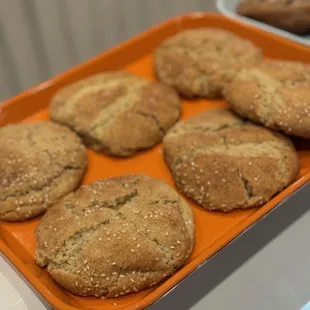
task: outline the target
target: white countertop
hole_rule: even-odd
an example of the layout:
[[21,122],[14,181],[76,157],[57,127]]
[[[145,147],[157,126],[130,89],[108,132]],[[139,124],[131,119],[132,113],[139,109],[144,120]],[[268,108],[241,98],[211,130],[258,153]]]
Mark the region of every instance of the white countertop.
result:
[[0,310],[45,310],[50,308],[46,307],[34,293],[34,291],[27,284],[15,269],[13,269],[3,256],[0,256]]

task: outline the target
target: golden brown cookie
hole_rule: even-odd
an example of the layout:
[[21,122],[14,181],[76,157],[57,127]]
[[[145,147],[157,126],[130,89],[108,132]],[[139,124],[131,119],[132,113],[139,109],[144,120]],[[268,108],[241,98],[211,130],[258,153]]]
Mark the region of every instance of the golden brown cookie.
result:
[[153,286],[171,275],[186,262],[191,253],[194,246],[194,224],[192,212],[188,204],[168,185],[161,180],[152,178],[145,175],[127,175],[97,181],[91,184],[81,187],[74,193],[67,196],[45,214],[39,223],[36,232],[37,247],[36,252],[36,261],[41,267],[46,266],[49,273],[54,280],[66,289],[75,294],[85,296],[100,296],[117,297]]
[[127,72],[120,71],[97,74],[72,84],[59,91],[53,99],[50,108],[50,115],[53,121],[67,125],[81,136],[85,144],[97,151],[102,151],[108,154],[118,156],[129,156],[141,150],[150,148],[160,142],[168,129],[179,119],[181,111],[181,103],[175,91],[167,87]]
[[289,135],[293,135],[306,138],[310,138],[310,65],[298,62],[290,61],[270,61],[263,62],[260,66],[249,69],[245,69],[239,73],[225,91],[225,98],[233,110],[242,116],[272,129],[279,130]]
[[288,138],[269,130],[244,121],[228,110],[224,109],[215,109],[202,112],[185,121],[178,122],[164,138],[164,155],[176,185],[186,196],[208,210],[230,211],[239,208],[248,208],[262,205],[295,180],[299,171],[299,163],[297,154],[293,145]]
[[232,77],[244,67],[253,65],[262,60],[262,54],[261,50],[249,41],[225,30],[210,28],[202,28],[183,31],[169,38],[160,44],[155,53],[154,60],[155,71],[159,80],[169,86],[173,87],[181,94],[187,97],[194,97],[196,96],[210,98],[221,97],[223,88],[231,81]]
[[237,10],[240,15],[246,16],[257,20],[276,27],[282,29],[295,33],[307,33],[310,29],[310,4],[309,0],[246,0],[241,2]]
[[76,189],[82,178],[87,165],[87,155],[86,150],[77,135],[66,127],[50,122],[36,122],[38,123],[10,125],[0,128],[0,219],[7,221],[22,221],[32,218],[45,212],[48,207],[52,205],[61,197]]

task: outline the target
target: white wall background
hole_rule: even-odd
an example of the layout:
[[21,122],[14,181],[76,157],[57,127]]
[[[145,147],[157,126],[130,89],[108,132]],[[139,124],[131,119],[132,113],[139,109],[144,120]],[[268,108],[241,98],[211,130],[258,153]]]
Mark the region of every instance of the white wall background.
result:
[[71,67],[97,54],[168,18],[185,13],[197,11],[210,11],[215,10],[215,0],[209,0],[0,0],[0,101],[7,98]]

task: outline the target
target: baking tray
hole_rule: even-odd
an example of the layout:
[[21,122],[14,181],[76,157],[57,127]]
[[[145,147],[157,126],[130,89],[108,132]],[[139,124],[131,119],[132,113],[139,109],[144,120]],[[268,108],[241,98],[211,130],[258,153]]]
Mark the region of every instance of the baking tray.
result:
[[[67,292],[53,282],[45,270],[37,266],[34,260],[35,242],[34,232],[39,219],[30,220],[24,223],[8,223],[0,222],[0,249],[25,277],[38,291],[53,308],[64,310],[89,309],[144,309],[166,293],[185,277],[196,269],[204,262],[249,227],[265,215],[284,199],[308,181],[310,177],[310,150],[309,143],[299,139],[296,143],[299,154],[301,165],[300,174],[297,181],[259,209],[252,209],[232,212],[227,214],[216,212],[208,212],[192,203],[196,224],[196,246],[190,258],[183,268],[174,275],[156,287],[134,294],[115,299],[103,299],[77,297]],[[51,98],[57,90],[71,82],[97,72],[109,70],[125,69],[154,80],[152,61],[152,53],[157,45],[164,39],[184,29],[202,27],[216,27],[227,29],[251,40],[258,45],[262,47],[266,56],[310,61],[310,49],[257,29],[219,15],[197,13],[172,19],[146,32],[114,49],[99,56],[8,101],[1,105],[0,120],[0,125],[15,122],[30,122],[48,119],[48,112],[47,108]],[[84,180],[84,184],[102,178],[120,175],[127,173],[145,173],[164,180],[173,186],[173,182],[162,155],[162,144],[154,148],[126,159],[113,158],[88,150],[89,160],[89,167]],[[183,101],[183,120],[206,109],[225,106],[224,100],[196,100],[194,101]]]
[[291,40],[305,45],[310,47],[310,35],[299,35],[283,30],[253,19],[242,16],[236,13],[238,5],[243,0],[217,0],[217,9],[222,13],[227,16],[244,22],[255,26],[270,32]]

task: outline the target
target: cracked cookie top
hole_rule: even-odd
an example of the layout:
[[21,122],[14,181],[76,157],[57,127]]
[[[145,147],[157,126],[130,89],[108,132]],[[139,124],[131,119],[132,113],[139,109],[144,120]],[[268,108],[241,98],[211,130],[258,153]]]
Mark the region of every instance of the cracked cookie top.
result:
[[36,122],[38,123],[10,125],[0,128],[0,219],[8,221],[20,221],[32,218],[42,213],[59,198],[75,189],[79,184],[82,178],[87,165],[87,157],[86,150],[77,135],[66,127],[49,122]]
[[125,71],[117,71],[93,75],[83,80],[74,83],[60,90],[53,98],[50,108],[50,115],[52,120],[70,127],[82,137],[84,143],[97,151],[102,151],[113,156],[129,156],[141,150],[147,149],[160,142],[168,129],[179,119],[181,111],[181,103],[176,92],[167,87]]
[[177,187],[189,198],[208,210],[230,211],[234,209],[259,206],[263,204],[295,180],[299,171],[298,156],[296,151],[290,140],[280,134],[244,121],[228,110],[224,109],[206,110],[185,121],[178,122],[164,138],[164,153],[166,161],[171,171]]
[[169,38],[160,44],[155,53],[154,61],[155,71],[160,81],[169,86],[173,87],[182,95],[188,97],[195,97],[197,96],[210,98],[221,97],[223,88],[228,84],[236,73],[242,68],[253,65],[262,60],[262,54],[261,50],[249,41],[237,36],[231,32],[215,28],[201,28],[183,31]]
[[79,188],[76,192],[69,194],[43,216],[37,228],[36,233],[37,246],[36,251],[36,262],[41,266],[47,266],[47,270],[55,281],[72,293],[84,296],[104,296],[115,297],[138,291],[156,284],[172,274],[183,265],[191,253],[194,245],[194,225],[192,211],[186,202],[168,185],[161,180],[152,178],[145,175],[126,175],[100,180]]
[[258,66],[242,70],[228,87],[225,92],[225,99],[234,111],[242,116],[272,129],[279,130],[289,135],[294,135],[306,138],[310,138],[310,65],[295,61],[282,61],[270,60],[262,63]]

